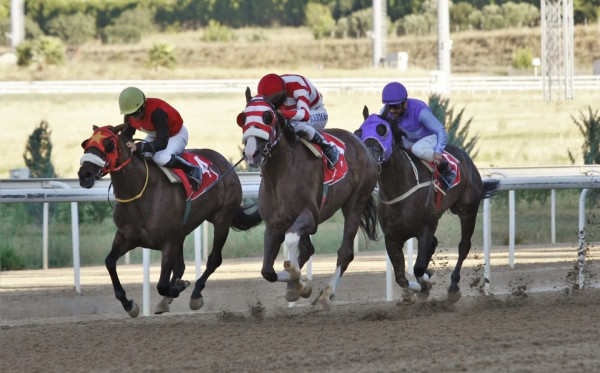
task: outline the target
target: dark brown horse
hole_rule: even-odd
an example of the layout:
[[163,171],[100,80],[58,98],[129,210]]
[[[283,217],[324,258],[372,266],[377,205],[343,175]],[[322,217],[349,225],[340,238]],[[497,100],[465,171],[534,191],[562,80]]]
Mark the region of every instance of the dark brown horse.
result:
[[[347,174],[331,185],[324,185],[324,162],[316,157],[307,147],[298,141],[293,129],[275,108],[258,96],[252,99],[249,88],[246,92],[247,106],[238,117],[238,123],[243,129],[244,152],[249,165],[261,168],[262,176],[258,199],[259,211],[266,224],[264,240],[264,258],[261,275],[270,282],[280,281],[288,283],[286,297],[287,301],[295,301],[301,296],[308,299],[312,291],[310,285],[300,279],[300,269],[315,252],[309,236],[315,234],[320,223],[328,219],[341,208],[345,219],[341,244],[338,253],[336,269],[329,284],[314,302],[320,308],[328,308],[337,288],[340,279],[354,257],[353,241],[360,226],[370,239],[377,239],[376,204],[372,193],[377,181],[377,165],[362,142],[351,133],[340,129],[332,129],[324,132],[334,136],[345,144],[340,166],[347,166]],[[289,261],[284,263],[284,270],[279,272],[274,271],[274,262],[284,241],[288,249]]]
[[105,261],[117,298],[131,317],[136,317],[140,309],[133,300],[129,300],[119,280],[116,269],[117,259],[138,246],[162,251],[160,278],[157,285],[158,292],[165,297],[158,306],[156,313],[168,311],[168,303],[190,284],[182,279],[185,268],[183,253],[184,238],[205,220],[211,222],[214,227],[213,247],[202,275],[196,282],[190,301],[190,309],[197,310],[203,306],[202,292],[208,278],[222,263],[221,251],[228,236],[230,227],[239,230],[246,230],[259,224],[261,219],[257,212],[250,214],[241,206],[242,192],[240,181],[235,172],[229,172],[233,166],[218,152],[208,149],[190,150],[195,154],[212,163],[210,169],[220,176],[205,192],[188,203],[182,184],[172,184],[156,164],[129,150],[120,134],[121,126],[108,126],[99,128],[94,126],[93,135],[81,144],[85,149],[78,174],[80,185],[85,188],[91,188],[96,180],[105,175],[110,174],[116,200],[113,215],[117,228],[111,250]]
[[[367,146],[380,165],[378,215],[385,239],[386,249],[394,269],[396,281],[402,288],[428,295],[431,287],[429,264],[437,246],[438,241],[435,235],[439,220],[447,209],[459,216],[461,227],[461,240],[458,247],[458,260],[451,276],[451,284],[448,290],[448,299],[455,303],[461,296],[459,286],[461,267],[471,248],[471,238],[474,231],[480,201],[484,198],[488,198],[497,187],[497,182],[489,181],[482,182],[479,172],[468,155],[461,149],[448,145],[445,150],[452,154],[458,161],[460,181],[457,185],[447,190],[444,197],[435,201],[444,188],[436,189],[437,182],[433,181],[431,168],[402,146],[401,132],[393,131],[389,123],[379,115],[373,114],[369,116],[368,110],[365,106],[363,113],[365,121],[355,133]],[[414,267],[414,274],[418,282],[408,281],[406,277],[403,250],[404,243],[414,236],[418,242],[418,252]]]

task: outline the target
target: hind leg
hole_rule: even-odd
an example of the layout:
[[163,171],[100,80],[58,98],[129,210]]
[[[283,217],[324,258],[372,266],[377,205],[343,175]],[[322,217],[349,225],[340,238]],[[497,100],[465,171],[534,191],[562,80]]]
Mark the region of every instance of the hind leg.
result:
[[424,227],[417,238],[418,244],[418,252],[413,271],[416,278],[421,287],[420,295],[427,297],[432,286],[430,279],[432,273],[428,268],[429,264],[437,246],[438,241],[434,234],[437,227],[437,222],[432,226]]
[[448,300],[451,302],[457,302],[461,297],[461,293],[458,285],[461,277],[460,274],[464,260],[467,258],[471,248],[471,238],[473,234],[476,222],[477,209],[468,213],[459,215],[461,223],[461,240],[458,247],[458,259],[455,267],[451,275],[451,283],[448,289]]
[[[179,258],[175,264],[173,269],[173,273],[170,284],[170,287],[178,288],[180,292],[186,289],[190,285],[189,281],[181,280],[185,270],[185,264],[183,256],[183,248],[181,248]],[[170,305],[173,301],[173,297],[165,296],[156,304],[154,314],[161,314],[170,311]]]
[[207,259],[206,267],[200,278],[197,279],[190,300],[190,309],[197,310],[203,306],[203,297],[201,293],[204,288],[205,288],[206,282],[209,277],[222,263],[222,249],[225,243],[229,233],[229,225],[223,222],[215,222],[213,224],[214,230],[213,243],[213,247]]

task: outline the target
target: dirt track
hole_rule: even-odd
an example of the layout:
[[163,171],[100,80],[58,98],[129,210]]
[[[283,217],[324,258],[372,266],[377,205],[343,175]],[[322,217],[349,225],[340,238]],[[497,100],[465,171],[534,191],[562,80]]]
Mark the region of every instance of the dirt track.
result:
[[[52,280],[32,291],[20,287],[3,272],[0,278],[0,372],[60,372],[161,371],[284,371],[372,372],[409,371],[462,371],[595,372],[600,364],[600,291],[598,285],[596,256],[587,262],[591,288],[581,291],[568,290],[568,278],[574,259],[571,249],[550,249],[557,258],[545,263],[538,263],[550,254],[536,255],[540,250],[520,250],[514,270],[506,266],[504,253],[492,257],[492,287],[496,295],[481,296],[481,260],[473,258],[463,270],[462,283],[463,298],[454,306],[445,301],[449,270],[442,260],[455,264],[452,255],[438,258],[433,293],[427,301],[403,301],[401,293],[396,287],[393,301],[385,302],[385,264],[378,255],[359,254],[342,280],[330,311],[315,311],[308,300],[301,300],[291,309],[283,299],[284,285],[269,283],[256,276],[255,260],[240,264],[226,261],[204,291],[206,305],[201,311],[193,313],[187,309],[189,290],[174,302],[171,314],[130,319],[120,308],[104,278],[101,284],[86,284],[95,281],[82,275],[83,293],[77,295],[72,289],[72,272],[63,278],[71,281],[71,286],[56,287]],[[331,257],[317,257],[314,264],[314,296],[329,280]],[[138,282],[125,285],[129,295],[141,304],[141,286]],[[20,282],[40,284],[43,278],[38,271],[38,281],[22,273]],[[537,292],[549,287],[562,288],[551,292]],[[57,283],[63,283],[57,273],[53,273]],[[188,277],[194,272],[188,267]],[[153,304],[159,299],[153,294]]]

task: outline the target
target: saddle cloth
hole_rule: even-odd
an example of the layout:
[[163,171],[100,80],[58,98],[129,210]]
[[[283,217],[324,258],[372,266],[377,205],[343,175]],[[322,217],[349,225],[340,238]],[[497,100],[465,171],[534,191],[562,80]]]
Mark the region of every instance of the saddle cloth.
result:
[[165,167],[160,167],[172,183],[182,183],[186,193],[186,200],[195,199],[204,193],[209,185],[210,185],[218,179],[218,174],[211,168],[212,164],[210,161],[193,153],[186,151],[184,151],[180,156],[190,163],[201,167],[202,171],[202,182],[197,191],[194,191],[188,178],[184,171],[180,169],[173,169]]
[[323,163],[324,177],[324,185],[332,185],[344,178],[347,173],[348,169],[345,157],[346,146],[341,140],[329,134],[323,132],[322,134],[328,142],[336,146],[339,152],[339,160],[332,169],[328,168],[327,160],[321,148],[318,146],[302,138],[301,141],[317,158],[321,158]]

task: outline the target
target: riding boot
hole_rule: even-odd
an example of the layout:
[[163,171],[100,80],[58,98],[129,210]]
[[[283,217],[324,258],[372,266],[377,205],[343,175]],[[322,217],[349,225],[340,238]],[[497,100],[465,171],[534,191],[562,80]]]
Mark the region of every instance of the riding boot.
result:
[[202,182],[202,169],[198,166],[193,165],[184,159],[179,156],[172,155],[170,160],[165,164],[166,167],[173,168],[177,168],[181,169],[186,173],[190,180],[194,191],[197,191]]
[[323,152],[327,159],[329,168],[333,168],[337,162],[339,158],[339,151],[336,146],[326,141],[324,137],[320,133],[316,132],[314,136],[310,141],[320,146]]
[[438,164],[438,169],[443,180],[447,185],[448,187],[452,187],[452,185],[454,182],[457,176],[455,171],[451,169],[450,165],[449,164],[446,160],[442,160],[442,161],[439,166]]

